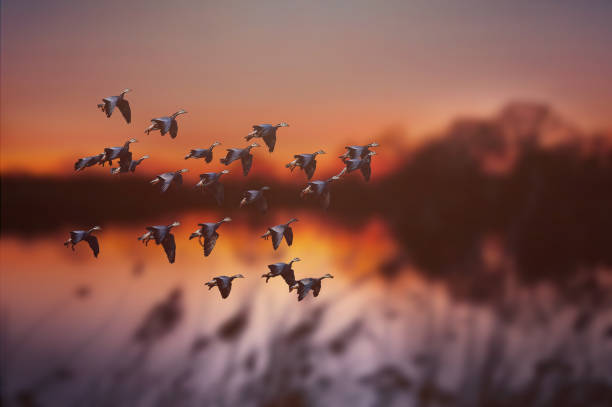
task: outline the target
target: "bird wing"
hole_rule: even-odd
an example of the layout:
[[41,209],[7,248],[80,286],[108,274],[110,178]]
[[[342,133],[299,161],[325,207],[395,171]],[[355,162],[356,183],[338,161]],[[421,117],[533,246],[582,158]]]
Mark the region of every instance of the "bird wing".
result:
[[312,288],[313,292],[313,296],[316,297],[318,296],[321,289],[321,283],[319,280],[317,283],[313,284]]
[[299,154],[294,156],[296,158],[298,158],[302,167],[305,167],[309,165],[313,159],[313,155],[311,154]]
[[128,151],[127,153],[120,156],[119,164],[120,172],[127,172],[131,169],[132,159],[132,153]]
[[258,201],[258,205],[260,210],[262,213],[266,213],[268,209],[268,206],[266,198],[262,195]]
[[249,153],[250,154],[244,155],[241,158],[243,170],[243,176],[247,176],[251,168],[253,159],[253,155]]
[[128,101],[122,98],[117,102],[117,106],[128,124],[131,122],[131,109]]
[[204,254],[206,257],[210,255],[214,247],[219,236],[219,234],[215,232],[211,235],[210,236],[205,238],[204,245]]
[[178,133],[178,124],[176,119],[172,119],[170,122],[170,125],[169,130],[171,138],[176,138]]
[[354,159],[349,159],[345,161],[347,170],[349,172],[351,172],[358,169],[362,161],[361,159],[357,158],[352,158]]
[[189,157],[200,158],[203,150],[201,149],[191,149],[190,152]]
[[327,182],[323,181],[313,181],[308,183],[317,195],[322,195],[325,190],[327,187]]
[[218,178],[217,173],[213,172],[209,172],[201,174],[200,173],[200,178],[203,182],[205,186],[207,186],[212,183]]
[[289,226],[287,226],[284,232],[284,236],[289,247],[290,245],[291,247],[293,240],[293,232],[291,227]]
[[276,141],[276,129],[274,129],[274,130],[266,132],[262,137],[269,149],[269,152],[273,152],[274,150],[275,145]]
[[310,180],[314,174],[316,167],[316,160],[312,160],[304,167],[303,168],[306,173],[308,181],[309,180]]
[[118,97],[116,96],[113,96],[102,99],[105,105],[104,110],[107,116],[107,117],[111,117],[113,111],[117,103]]
[[83,239],[87,241],[94,254],[95,257],[97,257],[99,253],[99,245],[98,240],[95,236],[91,235],[88,236]]
[[237,149],[231,148],[233,149],[227,149],[228,152],[225,158],[225,159],[220,160],[223,164],[228,165],[239,158],[242,151],[242,149]]
[[74,165],[75,172],[76,171],[84,169],[89,161],[89,157],[85,158],[81,158],[76,161]]
[[248,204],[252,203],[256,198],[259,193],[259,191],[257,190],[248,190],[243,193],[242,198],[246,199]]
[[215,231],[215,229],[216,223],[199,223],[198,226],[200,226],[202,230],[203,236],[208,236],[212,235]]
[[212,161],[213,157],[213,153],[212,149],[208,149],[210,150],[205,150],[204,157],[205,155],[205,161],[206,163],[210,163]]
[[212,184],[208,187],[211,191],[212,194],[215,198],[219,206],[222,206],[224,201],[224,187],[222,184],[217,182],[217,183]]
[[271,273],[275,276],[281,274],[285,265],[285,263],[277,263],[273,264],[267,265]]
[[147,227],[146,229],[152,232],[154,236],[156,243],[156,244],[160,244],[165,238],[168,232],[168,228],[164,226],[155,226],[151,227]]
[[122,147],[108,147],[104,149],[105,157],[106,161],[112,160],[118,158],[120,153],[122,149]]
[[309,284],[299,283],[298,288],[298,301],[300,301],[304,299],[308,293],[310,291],[311,287]]
[[360,169],[366,181],[368,181],[370,180],[371,172],[371,167],[370,162],[364,162],[363,165],[361,165]]
[[132,160],[132,161],[129,168],[131,170],[129,171],[135,172],[137,166],[141,164],[144,159],[145,158],[141,158],[137,160]]
[[70,234],[71,241],[75,244],[81,241],[86,236],[87,232],[86,231],[82,231],[78,230],[80,231],[71,231]]
[[284,267],[281,273],[281,275],[284,280],[288,285],[290,287],[294,285],[296,283],[294,271],[292,268],[288,267]]
[[276,227],[269,228],[269,229],[272,239],[273,247],[275,251],[279,246],[282,240],[283,236],[283,227],[281,226],[274,226]]
[[229,280],[223,279],[224,280],[218,279],[218,283],[217,285],[221,294],[222,298],[227,298],[229,295],[231,290],[232,282],[228,279]]
[[174,235],[170,233],[168,233],[166,237],[162,240],[162,245],[165,251],[169,261],[171,264],[175,262],[176,247]]
[[362,146],[348,146],[345,148],[349,151],[346,151],[351,159],[356,158],[361,158],[365,148]]
[[163,183],[161,187],[161,191],[162,193],[166,192],[169,188],[171,184],[172,180],[173,179],[166,179],[162,178],[161,176],[159,177],[163,179],[162,180]]
[[327,210],[330,204],[330,192],[329,190],[325,190],[321,195],[321,201],[322,207]]
[[162,117],[164,118],[160,118],[152,119],[152,121],[156,123],[160,129],[161,133],[162,136],[166,134],[170,129],[172,119],[168,117]]

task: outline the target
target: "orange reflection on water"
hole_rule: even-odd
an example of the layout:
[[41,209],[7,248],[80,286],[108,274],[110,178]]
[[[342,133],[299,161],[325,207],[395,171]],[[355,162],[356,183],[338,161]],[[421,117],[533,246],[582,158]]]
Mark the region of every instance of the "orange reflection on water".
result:
[[[46,334],[62,339],[68,331],[73,335],[92,329],[119,301],[124,301],[116,322],[108,327],[112,336],[128,335],[150,305],[164,297],[169,289],[177,285],[184,289],[187,314],[201,312],[202,307],[212,312],[206,316],[207,324],[221,319],[250,297],[263,298],[277,309],[298,304],[294,293],[289,294],[285,283],[278,277],[265,284],[260,276],[268,271],[266,265],[300,256],[303,261],[295,264],[296,278],[317,277],[329,272],[336,277],[332,280],[324,280],[321,294],[317,299],[307,298],[303,303],[328,300],[348,286],[358,277],[372,271],[382,259],[394,253],[396,247],[383,221],[373,218],[354,228],[347,228],[330,219],[309,213],[291,214],[287,212],[268,215],[259,225],[249,225],[241,218],[221,226],[217,243],[210,257],[205,258],[197,241],[187,239],[200,223],[220,220],[224,215],[217,212],[199,212],[166,219],[157,219],[149,224],[164,224],[178,220],[182,224],[173,230],[177,246],[176,263],[169,265],[162,247],[151,243],[146,247],[136,238],[145,232],[144,226],[109,225],[97,233],[101,249],[99,257],[95,259],[86,243],[77,244],[75,252],[62,246],[68,231],[26,241],[5,235],[0,242],[2,262],[2,302],[11,315],[10,337],[22,332],[48,309],[63,303],[66,307],[39,328]],[[289,248],[284,241],[276,252],[272,248],[271,241],[260,238],[268,226],[283,223],[295,215],[300,221],[293,224],[295,242]],[[230,275],[242,273],[247,279],[236,281],[229,299],[222,301],[216,289],[209,292],[202,284],[217,275]],[[91,287],[92,296],[79,302],[74,293],[78,286]],[[142,275],[133,275],[134,267],[144,269]],[[257,216],[250,213],[243,216]]]

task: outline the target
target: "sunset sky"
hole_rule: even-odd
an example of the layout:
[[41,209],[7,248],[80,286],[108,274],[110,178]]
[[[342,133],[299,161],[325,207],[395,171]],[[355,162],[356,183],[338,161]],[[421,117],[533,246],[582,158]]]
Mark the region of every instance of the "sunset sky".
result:
[[[105,147],[120,145],[129,137],[139,138],[134,155],[151,154],[149,170],[181,166],[189,148],[209,146],[215,139],[224,142],[221,148],[245,146],[244,136],[253,124],[287,122],[292,126],[281,130],[272,162],[288,162],[294,153],[311,152],[323,147],[334,154],[348,142],[369,142],[389,128],[404,129],[408,142],[414,142],[443,127],[458,115],[488,115],[514,99],[546,102],[588,131],[612,127],[612,46],[612,1],[440,1],[422,0],[377,2],[369,1],[121,1],[11,0],[2,2],[1,115],[1,172],[22,169],[32,173],[70,174],[75,158],[97,154]],[[132,105],[132,124],[127,125],[117,111],[109,120],[95,107],[102,97],[115,95],[126,86],[134,90],[126,96]],[[142,134],[152,118],[172,113],[181,107],[190,112],[180,118],[178,139]]]

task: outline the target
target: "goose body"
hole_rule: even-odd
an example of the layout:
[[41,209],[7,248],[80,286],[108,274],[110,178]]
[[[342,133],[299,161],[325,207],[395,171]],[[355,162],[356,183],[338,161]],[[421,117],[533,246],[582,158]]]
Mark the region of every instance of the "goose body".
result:
[[359,145],[347,146],[344,148],[347,150],[344,154],[338,157],[344,161],[348,159],[353,159],[357,158],[362,159],[366,157],[371,150],[368,149],[372,147],[377,147],[380,145],[375,142],[369,144],[360,146]]
[[202,192],[211,194],[215,199],[218,205],[221,206],[224,201],[224,187],[220,180],[221,176],[230,172],[229,170],[224,170],[220,172],[212,172],[200,174],[200,181],[196,184],[195,188],[200,188]]
[[308,182],[305,188],[301,191],[300,196],[303,198],[311,194],[319,198],[321,205],[325,210],[329,207],[331,198],[330,189],[330,184],[335,181],[340,179],[342,175],[346,172],[346,168],[342,168],[344,169],[338,174],[326,180],[320,180],[312,181]]
[[198,240],[203,249],[204,255],[206,257],[210,255],[214,247],[219,236],[217,230],[224,222],[229,222],[233,219],[227,217],[218,222],[206,223],[202,223],[198,224],[199,228],[195,232],[190,235],[189,239],[198,238]]
[[249,190],[244,192],[240,203],[240,207],[243,207],[247,205],[253,204],[257,205],[258,209],[263,213],[266,213],[268,209],[267,201],[264,195],[264,191],[271,189],[267,185],[258,190]]
[[212,161],[213,157],[213,149],[218,145],[222,143],[220,143],[215,141],[208,149],[191,149],[189,154],[185,156],[185,159],[193,158],[195,159],[204,158],[206,163],[210,163]]
[[168,260],[171,264],[175,262],[176,248],[174,235],[171,233],[171,229],[181,224],[179,222],[175,222],[169,225],[159,225],[146,227],[147,233],[146,233],[137,239],[141,241],[147,246],[150,240],[154,240],[157,245],[162,245],[167,256]]
[[152,124],[146,129],[145,128],[145,133],[148,134],[152,131],[159,130],[162,136],[163,136],[169,132],[172,139],[176,138],[178,134],[178,124],[176,118],[180,115],[188,112],[180,108],[180,110],[169,116],[162,117],[151,119]]
[[104,149],[104,155],[100,163],[102,166],[107,162],[112,166],[112,161],[117,159],[121,160],[121,159],[125,160],[129,157],[131,161],[131,154],[129,150],[130,144],[138,142],[136,139],[132,138],[125,142],[123,146],[119,147],[108,147]]
[[136,160],[132,160],[132,154],[130,151],[126,156],[121,158],[119,162],[119,167],[111,168],[111,174],[118,174],[128,172],[135,172],[137,166],[141,164],[144,160],[150,158],[148,155],[143,155],[140,159]]
[[288,286],[290,292],[292,286],[296,284],[295,275],[294,271],[292,268],[292,264],[302,260],[299,258],[294,258],[288,263],[281,263],[283,262],[268,265],[270,272],[266,273],[261,276],[262,278],[266,278],[266,284],[269,279],[274,277],[281,276]]
[[290,287],[290,291],[296,289],[298,293],[298,302],[304,299],[308,293],[312,290],[314,298],[318,296],[321,289],[321,281],[326,278],[333,278],[332,274],[327,274],[319,278],[305,278],[297,281],[294,285]]
[[300,154],[294,155],[294,160],[286,165],[292,172],[296,167],[300,167],[306,174],[309,181],[314,174],[316,167],[317,162],[315,157],[319,154],[326,154],[324,150],[320,150],[311,154]]
[[243,274],[239,274],[232,276],[219,276],[215,277],[210,281],[205,283],[209,288],[209,290],[216,286],[218,288],[222,298],[224,299],[228,297],[231,291],[232,285],[232,281],[237,278],[244,278]]
[[103,103],[98,105],[99,109],[106,114],[107,118],[110,118],[116,106],[119,109],[125,120],[129,124],[131,121],[131,110],[129,102],[124,98],[125,94],[131,91],[131,89],[124,89],[120,95],[107,97],[102,99]]
[[274,250],[278,248],[284,236],[288,246],[291,246],[293,242],[293,231],[290,224],[299,220],[294,218],[285,223],[268,228],[267,232],[263,235],[261,237],[267,240],[270,236],[272,238],[272,242]]
[[254,143],[249,146],[243,149],[235,148],[226,149],[227,153],[225,158],[220,159],[220,162],[226,166],[239,159],[241,160],[243,171],[243,175],[247,176],[251,168],[253,159],[253,155],[251,153],[251,149],[255,147],[261,147],[256,143]]
[[156,178],[150,181],[151,184],[161,183],[161,191],[162,193],[166,192],[172,183],[175,183],[182,186],[182,173],[188,172],[188,169],[182,169],[174,172],[169,172],[158,175]]
[[267,146],[269,150],[269,152],[273,152],[275,147],[276,141],[276,133],[278,128],[283,127],[287,127],[289,126],[286,122],[281,122],[280,124],[274,125],[267,124],[253,125],[253,131],[244,137],[248,141],[254,138],[262,138]]
[[104,157],[104,153],[102,153],[97,155],[93,156],[86,157],[78,159],[75,163],[74,166],[75,171],[81,171],[88,167],[89,167],[93,166],[97,164],[100,164]]
[[74,246],[81,241],[86,241],[89,245],[92,251],[93,251],[94,257],[98,257],[99,251],[99,246],[98,239],[92,234],[94,231],[101,230],[100,226],[96,226],[86,231],[82,230],[70,231],[70,238],[63,244],[68,248],[69,244],[74,252]]
[[346,167],[348,173],[352,172],[356,170],[360,170],[366,182],[370,180],[371,174],[371,160],[373,155],[377,155],[375,151],[369,151],[364,158],[356,158],[348,159],[344,160]]

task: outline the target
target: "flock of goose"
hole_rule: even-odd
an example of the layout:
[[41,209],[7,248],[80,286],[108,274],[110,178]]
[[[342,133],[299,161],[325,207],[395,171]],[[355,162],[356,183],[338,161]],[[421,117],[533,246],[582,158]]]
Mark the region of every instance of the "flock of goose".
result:
[[[338,180],[346,173],[360,170],[367,182],[371,175],[371,159],[376,153],[369,148],[378,146],[377,142],[361,146],[347,146],[344,154],[339,157],[345,165],[339,173],[327,179],[311,181],[316,169],[316,155],[327,154],[322,149],[310,154],[296,154],[293,161],[285,165],[292,171],[298,166],[306,174],[308,182],[299,195],[303,198],[309,194],[318,197],[323,208],[327,209],[330,204],[330,183]],[[119,147],[108,147],[100,154],[78,159],[74,165],[75,171],[81,171],[96,164],[103,166],[108,162],[111,167],[111,175],[132,172],[149,156],[145,155],[135,161],[129,149],[132,143],[137,143],[136,139],[132,138]],[[295,257],[288,263],[277,263],[268,265],[269,272],[261,276],[267,283],[270,278],[281,276],[289,288],[289,292],[297,290],[299,302],[311,291],[316,298],[321,290],[321,281],[326,278],[334,278],[330,273],[318,278],[304,278],[296,281],[292,265],[302,259]],[[175,238],[171,231],[174,227],[180,226],[179,221],[171,224],[146,227],[147,232],[137,239],[147,245],[153,239],[156,245],[162,245],[170,263],[174,263],[176,254]],[[219,235],[217,231],[222,224],[233,220],[227,217],[217,222],[200,223],[197,230],[190,235],[189,240],[197,238],[205,257],[209,256],[214,248]],[[222,175],[229,173],[229,170],[199,174],[200,178],[195,187],[212,196],[220,207],[224,202],[224,187],[220,180]],[[98,107],[109,119],[117,107],[127,123],[131,123],[131,112],[130,103],[124,97],[131,89],[124,89],[119,95],[104,98]],[[240,159],[244,176],[248,175],[253,163],[252,149],[261,146],[254,142],[243,148],[229,148],[225,157],[220,159],[221,163],[227,166]],[[253,126],[253,131],[245,136],[246,142],[256,138],[262,139],[270,153],[275,150],[277,129],[290,126],[284,121],[276,125],[264,124]],[[178,134],[177,116],[188,112],[181,109],[171,115],[151,119],[151,123],[145,130],[146,135],[158,129],[163,137],[168,132],[173,140]],[[265,239],[271,238],[274,251],[278,248],[284,238],[289,247],[293,242],[293,231],[290,225],[299,219],[292,218],[287,223],[270,227],[261,237]],[[92,233],[101,229],[98,225],[88,230],[79,230],[70,232],[70,238],[63,244],[72,248],[81,241],[87,241],[96,258],[100,250],[98,240]],[[264,193],[270,187],[264,186],[262,188],[245,191],[240,202],[240,208],[249,205],[255,206],[263,213],[267,212],[268,204]],[[149,182],[153,184],[160,184],[162,193],[166,192],[172,184],[182,185],[183,179],[182,175],[188,169],[180,169],[161,174]],[[245,277],[240,274],[231,276],[218,276],[205,283],[210,289],[217,286],[223,299],[229,297],[233,279]],[[183,159],[203,159],[209,164],[213,158],[213,149],[222,143],[215,141],[208,149],[192,149]],[[118,167],[112,168],[113,161],[118,161]]]

